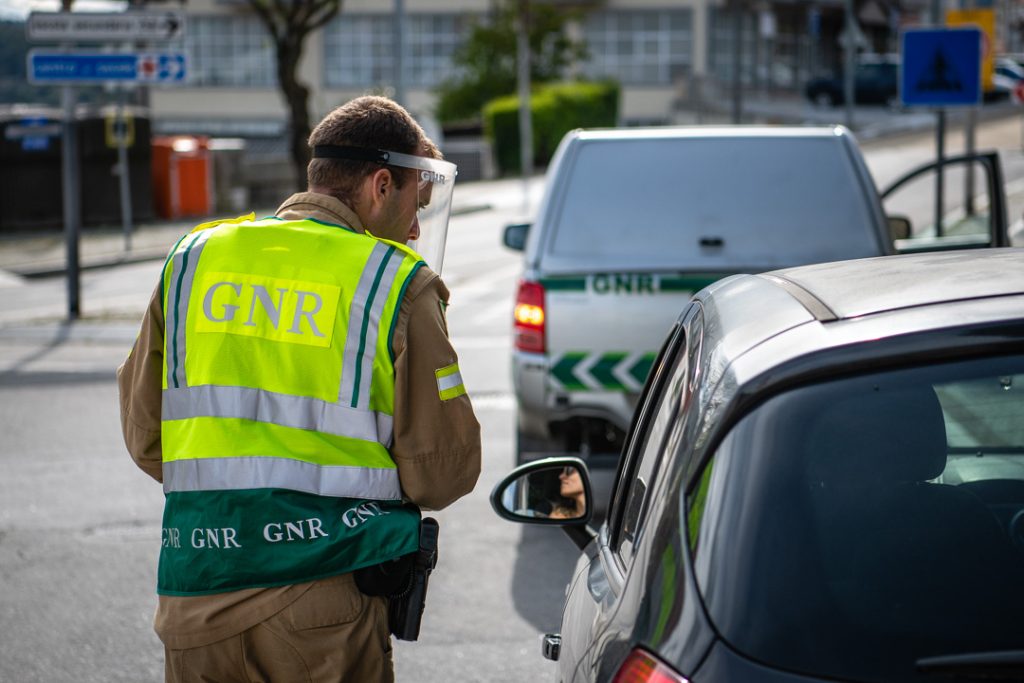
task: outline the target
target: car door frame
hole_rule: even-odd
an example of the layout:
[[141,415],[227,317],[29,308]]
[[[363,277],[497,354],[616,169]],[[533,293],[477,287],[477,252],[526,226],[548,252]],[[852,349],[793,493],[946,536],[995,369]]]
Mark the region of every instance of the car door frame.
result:
[[[612,491],[608,517],[599,530],[594,557],[590,562],[586,580],[577,582],[570,591],[563,616],[563,649],[569,639],[578,642],[582,636],[589,640],[585,648],[569,647],[569,651],[580,652],[578,662],[564,662],[563,672],[570,668],[568,680],[575,680],[582,671],[594,671],[601,666],[600,658],[605,645],[610,640],[604,632],[620,606],[619,601],[625,589],[629,568],[636,556],[635,552],[627,564],[623,562],[618,548],[633,477],[647,449],[647,429],[654,415],[662,406],[661,398],[665,384],[672,377],[680,354],[688,354],[688,326],[703,311],[698,303],[691,300],[673,327],[661,348],[643,389],[626,439]],[[587,634],[576,634],[576,638],[564,631],[575,593],[583,590],[581,583],[587,584],[588,596],[576,595],[576,599],[588,601],[594,611],[593,619],[578,619],[578,613],[573,615],[572,624],[588,623],[592,626]],[[649,487],[640,515],[644,515],[649,506],[649,499],[661,481],[655,479]],[[666,429],[657,448],[663,449],[672,429]],[[595,585],[605,592],[598,596]]]
[[[990,228],[990,247],[1005,247],[1010,246],[1007,204],[1004,188],[1004,178],[998,152],[990,150],[968,154],[944,157],[942,161],[929,162],[910,170],[888,185],[879,195],[881,202],[905,185],[921,176],[934,171],[939,168],[957,164],[978,162],[988,171],[986,187],[990,200],[990,214],[992,218]],[[907,250],[899,253],[910,253],[915,250]]]

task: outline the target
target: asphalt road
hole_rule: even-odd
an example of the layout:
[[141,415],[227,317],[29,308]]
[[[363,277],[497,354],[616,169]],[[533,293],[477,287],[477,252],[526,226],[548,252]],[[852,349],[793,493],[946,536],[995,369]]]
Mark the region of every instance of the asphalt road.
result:
[[[16,683],[113,682],[147,683],[162,680],[162,648],[151,629],[162,498],[159,486],[135,468],[121,444],[113,370],[129,349],[162,263],[155,261],[85,272],[82,279],[83,320],[70,327],[59,324],[65,308],[65,285],[61,278],[27,280],[0,273],[0,571],[0,681]],[[479,486],[471,495],[436,515],[442,521],[440,561],[432,580],[420,643],[396,643],[395,660],[400,681],[552,681],[555,665],[540,658],[539,633],[558,628],[565,583],[578,556],[573,544],[558,529],[521,527],[496,518],[486,500],[492,486],[512,467],[513,409],[509,368],[509,323],[519,258],[499,245],[502,225],[523,215],[523,191],[519,181],[471,184],[458,189],[457,200],[491,208],[455,217],[451,223],[445,278],[452,292],[449,324],[465,379],[484,429],[484,464]],[[880,186],[933,154],[933,142],[924,136],[871,144],[867,161]],[[1019,120],[984,127],[978,145],[1000,147],[1010,188],[1018,188],[1024,175]],[[1022,215],[1024,192],[1011,198],[1011,221]],[[538,204],[540,181],[533,181],[531,206]]]

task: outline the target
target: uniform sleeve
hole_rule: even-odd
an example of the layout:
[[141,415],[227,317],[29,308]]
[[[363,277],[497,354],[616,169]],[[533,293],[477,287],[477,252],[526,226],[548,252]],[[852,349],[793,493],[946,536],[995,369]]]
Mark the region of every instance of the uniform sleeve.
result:
[[128,357],[117,371],[121,422],[124,441],[131,456],[140,469],[158,481],[162,481],[161,412],[164,324],[161,297],[161,287],[157,286],[143,319],[139,335]]
[[458,372],[458,358],[449,340],[444,312],[449,293],[438,276],[423,267],[414,278],[401,305],[393,346],[396,355],[395,368],[394,437],[391,453],[398,468],[402,490],[406,497],[421,507],[438,511],[473,490],[479,476],[481,463],[480,427]]

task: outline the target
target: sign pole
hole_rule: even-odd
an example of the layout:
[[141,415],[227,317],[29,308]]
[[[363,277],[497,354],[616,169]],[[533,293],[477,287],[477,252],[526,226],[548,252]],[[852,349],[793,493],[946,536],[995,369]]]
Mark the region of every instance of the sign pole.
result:
[[124,108],[125,92],[124,88],[119,88],[118,95],[115,127],[117,142],[120,200],[124,236],[125,252],[131,252],[132,246],[131,241],[133,226],[129,166],[126,142],[128,124],[124,115]]
[[[964,201],[966,214],[969,218],[975,215],[974,197],[975,171],[974,163],[969,162],[965,169],[965,194]],[[965,151],[967,155],[974,155],[976,148],[976,134],[977,108],[971,107],[967,112],[965,131]]]
[[530,0],[519,0],[516,29],[517,49],[517,89],[519,102],[518,121],[520,141],[520,156],[523,196],[523,213],[529,213],[530,201],[529,191],[530,185],[530,177],[533,172],[533,135],[531,101],[531,58],[529,40],[530,16]]
[[844,112],[845,126],[852,130],[854,125],[855,83],[856,61],[857,47],[854,36],[855,26],[854,4],[853,0],[845,0],[844,7],[844,18],[846,41],[844,47]]
[[75,130],[75,107],[76,95],[73,87],[65,85],[62,89],[63,119],[62,164],[63,208],[66,245],[66,263],[68,306],[68,319],[73,321],[80,316],[80,275],[79,258],[80,208],[80,190],[77,145]]
[[936,146],[937,152],[935,206],[935,219],[936,237],[943,237],[943,227],[942,223],[944,200],[944,143],[946,119],[946,114],[945,110],[940,108],[937,112],[937,131]]

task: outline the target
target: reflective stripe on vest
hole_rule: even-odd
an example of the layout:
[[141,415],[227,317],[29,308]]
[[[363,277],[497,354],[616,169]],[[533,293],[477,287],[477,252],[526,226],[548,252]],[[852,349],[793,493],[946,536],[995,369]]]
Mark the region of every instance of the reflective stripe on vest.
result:
[[177,420],[198,417],[217,417],[246,419],[380,443],[385,446],[391,443],[393,416],[306,397],[295,396],[246,387],[201,385],[163,390],[162,420]]
[[398,500],[401,496],[394,469],[380,469],[350,466],[324,466],[288,458],[247,456],[232,458],[211,458],[180,460],[163,463],[164,492],[280,488],[323,496],[343,497],[382,500]]
[[202,230],[186,240],[184,248],[179,248],[171,259],[172,267],[168,302],[172,305],[169,312],[178,323],[172,331],[171,345],[172,357],[168,365],[167,385],[172,388],[186,385],[184,361],[186,351],[185,326],[195,273],[198,261],[204,246],[212,231]]

